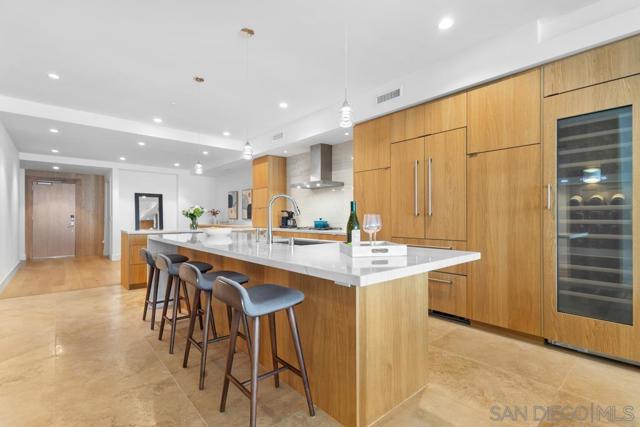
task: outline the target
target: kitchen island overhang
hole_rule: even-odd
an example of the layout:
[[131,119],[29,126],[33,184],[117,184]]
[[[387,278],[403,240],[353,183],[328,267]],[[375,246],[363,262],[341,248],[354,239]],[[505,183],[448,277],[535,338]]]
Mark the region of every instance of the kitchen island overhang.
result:
[[[305,294],[305,301],[296,307],[314,403],[345,426],[369,426],[398,405],[424,388],[427,381],[428,272],[454,265],[480,259],[480,253],[408,247],[408,257],[390,257],[387,264],[378,262],[373,265],[366,260],[351,258],[341,252],[338,243],[299,246],[259,243],[250,238],[238,238],[230,245],[215,246],[205,244],[205,235],[158,235],[149,237],[148,246],[152,252],[175,252],[183,254],[193,260],[209,262],[217,269],[240,271],[250,277],[249,287],[257,284],[273,283],[298,289]],[[277,337],[278,350],[284,360],[295,365],[295,351],[288,333],[280,333]],[[228,330],[225,306],[214,300],[214,316],[221,333]],[[270,342],[266,338],[260,345],[260,362],[264,367],[271,364]],[[298,377],[283,373],[283,380],[302,394],[303,390]],[[277,330],[287,331],[287,319],[281,312],[276,315]],[[268,337],[268,325],[264,322],[261,337]],[[267,382],[260,387],[273,387]]]

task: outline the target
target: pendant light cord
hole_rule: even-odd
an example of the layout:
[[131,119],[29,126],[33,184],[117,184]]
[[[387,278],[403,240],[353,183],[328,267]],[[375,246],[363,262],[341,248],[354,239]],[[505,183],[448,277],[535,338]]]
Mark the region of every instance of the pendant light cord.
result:
[[344,49],[344,74],[345,82],[344,80],[345,86],[344,90],[345,94],[345,101],[347,98],[348,74],[348,29],[347,24],[345,24],[344,31],[344,38],[345,42]]
[[245,68],[245,142],[248,142],[248,137],[249,115],[249,40],[251,36],[251,33],[246,33],[246,47],[245,51],[246,55]]

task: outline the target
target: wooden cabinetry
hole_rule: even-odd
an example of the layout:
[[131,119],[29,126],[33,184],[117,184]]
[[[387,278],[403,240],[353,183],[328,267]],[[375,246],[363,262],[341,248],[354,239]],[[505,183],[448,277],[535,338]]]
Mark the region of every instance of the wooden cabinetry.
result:
[[[286,193],[286,158],[274,156],[263,156],[253,161],[252,175],[253,187],[252,214],[252,222],[254,227],[267,227],[268,215],[267,208],[269,200],[274,194]],[[278,200],[274,206],[273,225],[278,227],[281,210],[286,208],[286,202],[283,200]]]
[[629,76],[640,73],[640,36],[635,36],[608,45],[597,48],[545,65],[543,69],[544,75],[544,97],[572,90]]
[[280,237],[293,238],[299,238],[319,240],[338,241],[346,241],[346,234],[330,234],[307,232],[309,233],[294,231],[286,231],[274,230],[274,236]]
[[466,277],[458,275],[438,272],[430,272],[428,276],[429,288],[429,309],[461,317],[467,317],[467,298]]
[[541,74],[540,69],[534,69],[473,90],[468,92],[468,153],[475,153],[540,143],[541,97]]
[[392,208],[391,223],[391,232],[393,237],[424,238],[425,224],[423,213],[424,193],[424,161],[425,157],[424,138],[417,138],[393,144],[391,148],[391,195],[390,199]]
[[139,254],[139,249],[147,247],[147,235],[131,234],[122,230],[121,235],[121,286],[126,289],[135,289],[145,287],[147,280],[147,265],[145,261]]
[[383,226],[377,237],[378,240],[389,240],[391,237],[391,196],[390,169],[378,169],[369,171],[357,172],[354,175],[354,200],[356,201],[360,219],[363,220],[365,213],[380,213]]
[[534,335],[541,335],[541,183],[540,145],[527,146],[478,154],[468,158],[467,166],[468,186],[468,250],[481,252],[481,260],[468,264],[468,283],[469,315],[473,320]]
[[425,142],[425,163],[427,170],[427,197],[425,211],[425,237],[431,239],[458,240],[466,240],[466,128],[459,129],[427,136]]
[[[391,124],[391,116],[385,116],[370,121],[358,124],[354,128],[353,150],[354,152],[354,172],[390,167]],[[396,126],[403,121],[401,117],[396,116]],[[404,131],[396,129],[395,133]]]
[[427,103],[424,107],[424,130],[427,135],[438,133],[467,126],[467,94],[465,92]]

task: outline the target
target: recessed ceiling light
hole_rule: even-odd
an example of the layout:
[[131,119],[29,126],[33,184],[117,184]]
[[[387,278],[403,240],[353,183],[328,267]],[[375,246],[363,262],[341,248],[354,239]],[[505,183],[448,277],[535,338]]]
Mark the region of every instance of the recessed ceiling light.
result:
[[231,135],[229,131],[225,131],[224,130],[223,135],[228,137],[229,136]]
[[347,136],[349,135],[349,132],[345,132],[344,135]]
[[59,130],[54,128],[51,128],[49,129],[50,133],[55,133],[55,134],[59,133]]
[[53,153],[59,153],[59,150],[57,149],[51,149],[50,151]]
[[54,170],[58,170],[61,168],[58,166],[52,166],[52,169]]
[[289,152],[286,150],[284,150],[283,153],[286,154]]
[[154,117],[153,120],[155,123],[161,123],[163,122],[162,118],[156,117]]
[[207,151],[202,151],[203,156],[204,155],[208,155],[210,153]]
[[121,157],[118,158],[122,161],[126,161],[126,157],[121,156]]
[[454,21],[451,17],[447,16],[444,16],[440,21],[437,27],[441,30],[446,30],[450,28],[454,25]]
[[280,108],[283,109],[287,109],[288,107],[288,103],[286,102],[280,102],[279,105]]
[[50,79],[55,80],[59,80],[60,78],[61,77],[57,74],[53,73],[48,73],[47,75]]
[[173,166],[175,167],[179,167],[180,165],[180,163],[174,163]]
[[147,144],[143,141],[139,141],[137,144],[140,146],[144,146]]
[[202,83],[206,80],[202,77],[197,75],[193,77],[193,80],[198,83]]

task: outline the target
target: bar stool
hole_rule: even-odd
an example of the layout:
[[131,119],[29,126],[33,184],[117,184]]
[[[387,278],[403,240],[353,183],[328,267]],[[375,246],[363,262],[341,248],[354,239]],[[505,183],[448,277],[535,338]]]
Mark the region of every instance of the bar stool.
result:
[[[159,271],[156,267],[155,261],[152,253],[145,248],[141,248],[139,252],[140,256],[148,263],[149,270],[143,315],[142,320],[146,322],[146,318],[149,306],[150,306],[152,311],[151,316],[151,330],[153,330],[155,326],[155,320],[157,305],[165,302],[162,300],[158,302],[158,293]],[[174,263],[181,263],[187,261],[188,257],[178,254],[164,254]]]
[[[212,305],[212,288],[215,281],[219,276],[228,278],[239,284],[244,284],[249,281],[249,277],[238,272],[222,270],[203,274],[195,267],[189,263],[185,263],[180,266],[179,271],[180,279],[184,282],[191,284],[195,287],[193,302],[193,307],[197,307],[191,314],[191,316],[183,363],[183,367],[187,368],[190,350],[192,343],[201,353],[199,380],[199,390],[204,389],[204,385],[207,353],[208,345],[229,338],[230,335],[219,336],[216,328]],[[198,341],[193,337],[195,326],[196,316],[200,315],[202,296],[203,291],[206,296],[204,303],[206,304],[204,325],[202,341]],[[249,352],[251,355],[250,338],[247,318],[243,315],[243,321],[245,332],[244,338],[247,342]],[[231,330],[232,317],[231,308],[227,305],[227,314],[229,322],[229,330]],[[209,339],[209,325],[214,338]]]
[[[162,340],[165,322],[168,320],[171,324],[171,333],[169,345],[169,353],[173,355],[177,325],[177,321],[190,318],[191,314],[191,309],[186,288],[186,284],[179,279],[179,268],[182,263],[174,263],[166,256],[162,254],[158,254],[156,258],[156,268],[167,273],[167,281],[164,301],[168,301],[173,290],[173,300],[172,315],[170,319],[167,315],[168,304],[164,304],[162,314],[158,339]],[[179,307],[181,295],[181,289],[186,298],[185,300],[187,307],[188,315],[184,316],[178,316]],[[200,271],[204,273],[212,269],[213,265],[206,263],[193,261],[189,263],[194,266]]]
[[[244,395],[251,399],[250,420],[250,427],[256,427],[258,381],[274,375],[275,387],[279,387],[279,373],[287,369],[302,378],[310,416],[315,416],[314,408],[298,329],[294,306],[301,303],[304,299],[304,294],[297,290],[271,284],[258,285],[247,289],[236,282],[223,276],[218,276],[213,287],[213,295],[221,301],[232,307],[233,313],[228,355],[220,407],[220,413],[225,411],[227,395],[230,381],[237,386]],[[242,382],[231,374],[240,319],[243,314],[253,320],[252,358],[251,356],[252,371],[250,379]],[[277,355],[275,320],[275,312],[286,310],[300,369],[295,368]],[[273,370],[259,375],[258,368],[260,337],[260,316],[268,316],[270,333]],[[245,387],[248,383],[252,384],[250,390]]]

